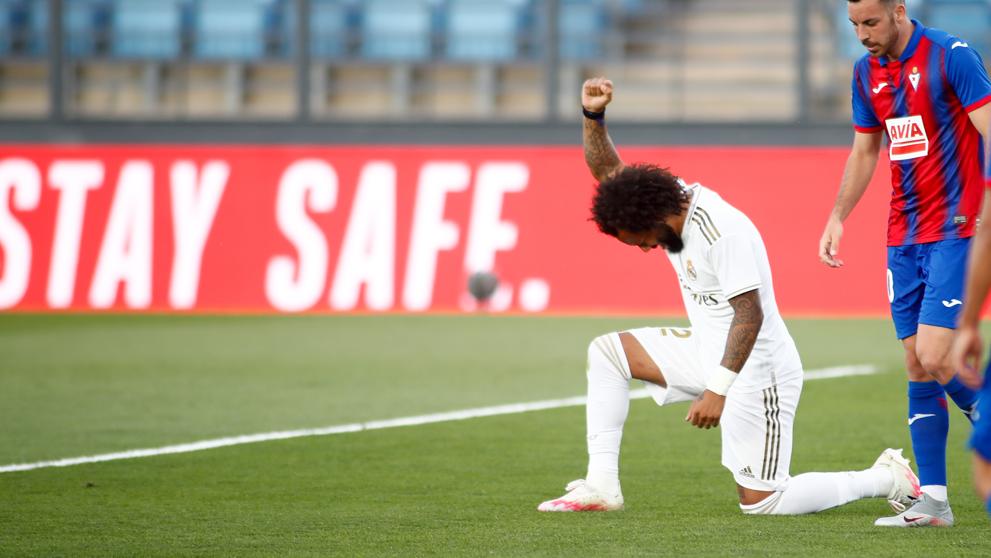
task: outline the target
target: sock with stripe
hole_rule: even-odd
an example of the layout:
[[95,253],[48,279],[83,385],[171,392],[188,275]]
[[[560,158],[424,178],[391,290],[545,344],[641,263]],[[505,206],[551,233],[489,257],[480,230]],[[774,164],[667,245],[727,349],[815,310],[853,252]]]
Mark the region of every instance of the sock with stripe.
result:
[[624,423],[628,415],[629,403],[629,386],[631,375],[622,345],[616,333],[599,336],[589,345],[587,375],[588,387],[586,414],[587,432],[587,444],[589,459],[586,480],[587,485],[608,494],[620,494],[619,471],[619,455]]
[[908,388],[908,406],[909,426],[916,463],[923,492],[937,499],[946,500],[946,448],[949,426],[949,418],[942,386],[937,381],[921,382],[910,382]]
[[954,377],[942,387],[946,393],[963,412],[963,413],[973,425],[974,419],[973,414],[976,408],[979,397],[978,392],[968,387],[962,383],[957,375],[952,376]]
[[744,514],[795,515],[813,513],[839,506],[859,499],[886,496],[890,491],[894,481],[888,468],[872,468],[861,471],[839,472],[826,473],[818,472],[804,473],[791,478],[785,490],[775,493],[757,504],[740,506]]

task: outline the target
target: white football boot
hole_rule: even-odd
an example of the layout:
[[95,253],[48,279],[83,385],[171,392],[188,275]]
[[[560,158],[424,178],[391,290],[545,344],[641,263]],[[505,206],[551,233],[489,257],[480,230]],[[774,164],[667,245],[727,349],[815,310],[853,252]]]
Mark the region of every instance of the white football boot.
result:
[[918,527],[951,527],[954,522],[953,514],[948,503],[933,498],[927,494],[922,494],[918,501],[912,506],[898,515],[880,518],[875,521],[875,526],[903,528]]
[[622,510],[624,506],[624,501],[621,493],[611,494],[605,494],[587,485],[584,479],[578,479],[569,483],[566,487],[566,494],[556,499],[543,502],[538,507],[538,511],[545,512],[571,512],[594,511],[613,511]]
[[894,449],[888,448],[882,452],[871,468],[889,468],[893,476],[893,487],[886,497],[892,510],[897,513],[901,513],[916,503],[922,494],[918,477],[912,470],[908,460],[902,454],[902,449]]

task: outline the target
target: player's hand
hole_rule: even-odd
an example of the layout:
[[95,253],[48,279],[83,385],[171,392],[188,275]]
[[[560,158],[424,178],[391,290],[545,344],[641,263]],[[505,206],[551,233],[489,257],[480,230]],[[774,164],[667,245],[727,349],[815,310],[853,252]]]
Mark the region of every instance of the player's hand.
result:
[[830,267],[837,268],[843,266],[843,261],[837,257],[839,253],[840,239],[843,233],[843,224],[837,219],[831,216],[827,223],[819,243],[819,257],[820,261]]
[[957,372],[961,381],[966,385],[974,389],[979,389],[981,384],[981,376],[979,371],[983,350],[983,342],[977,328],[973,326],[966,326],[957,330],[950,354],[952,366]]
[[603,77],[596,77],[585,81],[582,88],[582,104],[585,109],[591,112],[602,112],[612,99],[613,87],[613,83],[609,80]]
[[699,428],[710,429],[708,428],[718,427],[726,398],[706,389],[699,398],[692,402],[689,412],[685,419],[686,421]]

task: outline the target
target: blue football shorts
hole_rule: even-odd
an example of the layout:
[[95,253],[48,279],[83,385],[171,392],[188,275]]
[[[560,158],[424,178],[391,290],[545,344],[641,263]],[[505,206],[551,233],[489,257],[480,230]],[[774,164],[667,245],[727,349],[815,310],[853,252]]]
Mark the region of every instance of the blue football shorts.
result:
[[946,240],[922,244],[888,247],[887,291],[896,332],[898,339],[904,339],[916,334],[920,324],[955,329],[958,316],[962,306],[967,257],[970,238]]
[[991,375],[991,362],[989,362],[988,368],[985,372],[983,387],[978,397],[980,397],[977,408],[977,415],[970,440],[969,444],[972,449],[986,461],[991,462]]

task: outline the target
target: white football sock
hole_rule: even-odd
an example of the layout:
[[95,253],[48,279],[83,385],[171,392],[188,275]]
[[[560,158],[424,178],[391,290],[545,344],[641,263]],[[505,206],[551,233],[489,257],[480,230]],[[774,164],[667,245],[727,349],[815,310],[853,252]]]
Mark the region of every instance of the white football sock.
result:
[[947,487],[944,485],[925,485],[921,487],[922,492],[935,499],[945,502],[948,500],[948,496]]
[[894,481],[888,468],[872,468],[861,471],[825,473],[814,472],[798,475],[789,479],[787,488],[770,496],[757,504],[740,506],[744,513],[753,514],[794,515],[818,512],[864,498],[888,496]]
[[617,333],[611,333],[595,338],[589,346],[587,371],[588,389],[586,414],[587,430],[587,443],[589,458],[586,483],[593,488],[612,494],[620,494],[619,471],[619,455],[624,423],[628,415],[629,403],[629,386],[631,375],[626,356]]

